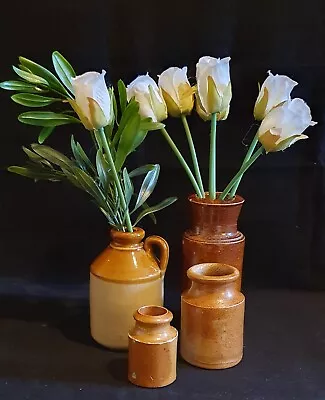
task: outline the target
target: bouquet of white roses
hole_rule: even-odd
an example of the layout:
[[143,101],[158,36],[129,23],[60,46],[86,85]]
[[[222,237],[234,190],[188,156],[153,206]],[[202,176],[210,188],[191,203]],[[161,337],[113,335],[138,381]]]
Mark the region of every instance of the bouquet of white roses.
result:
[[308,126],[312,126],[317,123],[312,121],[310,109],[302,99],[296,98],[291,100],[291,91],[297,83],[285,75],[273,75],[271,71],[260,89],[254,110],[254,116],[257,122],[258,129],[248,149],[240,169],[223,191],[218,196],[216,178],[216,145],[217,123],[224,120],[228,117],[232,95],[232,88],[230,76],[230,56],[222,59],[206,56],[201,58],[197,64],[196,73],[196,85],[191,86],[187,76],[187,67],[180,68],[176,67],[169,68],[160,75],[157,83],[148,75],[138,76],[127,88],[128,99],[135,98],[140,106],[139,111],[143,118],[150,118],[155,122],[164,121],[168,115],[181,118],[189,145],[193,166],[192,170],[178,149],[175,143],[164,127],[159,128],[186,172],[193,186],[196,195],[200,198],[206,197],[206,192],[202,181],[199,164],[192,136],[186,117],[192,112],[194,105],[199,116],[205,121],[211,120],[209,162],[209,183],[208,197],[212,200],[218,199],[222,200],[234,198],[243,175],[252,164],[264,153],[280,151],[284,150],[299,140],[308,138],[303,133]]

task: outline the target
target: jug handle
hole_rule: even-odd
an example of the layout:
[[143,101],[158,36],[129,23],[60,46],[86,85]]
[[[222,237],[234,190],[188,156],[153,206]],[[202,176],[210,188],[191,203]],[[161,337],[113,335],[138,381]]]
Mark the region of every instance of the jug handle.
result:
[[[161,271],[161,276],[162,278],[165,274],[167,268],[169,257],[169,248],[168,244],[162,237],[153,235],[155,236],[149,236],[144,242],[144,248],[147,253],[154,259],[156,260],[158,264]],[[158,247],[160,252],[160,256],[159,259],[156,258],[153,249],[154,245]]]

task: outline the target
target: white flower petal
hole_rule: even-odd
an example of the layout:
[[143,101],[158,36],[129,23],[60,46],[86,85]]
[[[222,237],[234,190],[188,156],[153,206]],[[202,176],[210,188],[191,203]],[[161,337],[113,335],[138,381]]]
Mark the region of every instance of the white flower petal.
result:
[[211,112],[215,112],[215,108],[220,107],[216,104],[214,105],[213,110],[208,108],[211,108],[211,103],[208,98],[208,77],[211,77],[214,82],[219,97],[221,97],[218,103],[222,104],[223,109],[218,110],[219,113],[223,113],[228,107],[230,102],[230,98],[226,105],[222,100],[222,97],[224,93],[230,82],[230,74],[229,67],[230,57],[226,57],[222,59],[218,58],[214,58],[209,56],[205,56],[200,58],[197,64],[197,70],[196,74],[197,82],[197,91],[201,105],[206,113],[211,114]]
[[111,98],[104,79],[106,73],[103,69],[102,73],[94,72],[87,72],[83,74],[72,79],[72,85],[74,90],[75,96],[75,100],[78,106],[85,117],[90,121],[92,120],[92,116],[90,111],[88,98],[94,99],[101,109],[103,114],[104,114],[108,124],[112,119],[112,115]]
[[[167,111],[166,107],[165,102],[160,93],[160,91],[155,81],[147,74],[139,76],[130,83],[127,87],[127,96],[128,102],[133,96],[139,104],[139,111],[140,115],[144,118],[152,118],[153,122],[161,121],[167,117]],[[152,102],[150,97],[149,87],[151,87],[154,98]]]
[[[270,133],[279,137],[277,139],[274,143],[273,147],[268,148],[268,151],[276,151],[283,150],[299,140],[307,138],[307,136],[301,134],[310,126],[316,125],[312,120],[310,109],[308,105],[300,98],[295,98],[295,99],[287,101],[282,105],[272,109],[265,117],[262,122],[258,131],[258,135],[262,143],[264,138],[263,135]],[[268,146],[270,146],[270,142],[268,142]]]

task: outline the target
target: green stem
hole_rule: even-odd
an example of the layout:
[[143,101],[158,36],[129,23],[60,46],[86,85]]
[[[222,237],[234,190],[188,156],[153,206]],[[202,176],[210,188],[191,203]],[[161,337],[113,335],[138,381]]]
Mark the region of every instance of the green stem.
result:
[[205,193],[204,189],[201,175],[199,165],[195,148],[190,130],[187,120],[185,115],[181,115],[181,119],[185,130],[189,146],[195,173],[196,179],[197,182],[200,188],[200,190],[203,195],[203,197],[205,197]]
[[199,198],[204,198],[203,194],[200,189],[191,170],[172,139],[164,127],[163,129],[162,127],[161,131],[164,137],[176,156],[187,174],[191,182],[196,193]]
[[220,196],[220,200],[225,200],[226,197],[238,179],[238,178],[242,176],[253,163],[262,155],[264,151],[264,147],[260,147],[254,154],[240,169],[227,186],[224,190]]
[[[253,139],[248,150],[241,166],[242,167],[251,157],[255,149],[258,142],[258,135],[256,134]],[[234,197],[236,193],[240,183],[243,177],[243,175],[241,175],[238,179],[237,181],[232,188],[230,192],[229,197],[233,198]]]
[[109,147],[105,133],[103,128],[100,128],[98,131],[103,146],[106,154],[107,156],[107,160],[112,171],[114,181],[116,185],[116,186],[123,210],[125,213],[126,224],[128,232],[133,232],[132,223],[131,223],[129,211],[126,202],[125,197],[115,166],[112,156],[111,151]]
[[216,197],[216,133],[217,119],[217,115],[218,114],[214,113],[211,116],[211,126],[210,147],[210,151],[209,172],[209,195],[210,199],[214,200]]

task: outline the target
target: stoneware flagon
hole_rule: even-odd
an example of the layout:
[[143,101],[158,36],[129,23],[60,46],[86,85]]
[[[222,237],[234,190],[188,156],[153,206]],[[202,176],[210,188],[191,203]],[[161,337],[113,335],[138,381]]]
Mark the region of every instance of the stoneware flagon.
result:
[[[134,232],[123,232],[111,229],[111,241],[109,245],[94,261],[91,266],[90,279],[90,318],[91,334],[95,341],[104,346],[114,349],[128,349],[128,333],[133,324],[133,315],[136,310],[144,305],[150,304],[159,306],[163,306],[164,288],[164,277],[168,262],[169,250],[167,242],[159,236],[150,236],[143,242],[145,234],[144,230],[140,228],[134,228]],[[154,246],[160,250],[160,261],[156,258],[153,251]]]
[[143,387],[154,388],[166,386],[175,381],[176,377],[177,345],[178,334],[176,329],[170,325],[173,316],[171,312],[164,307],[150,306],[144,306],[134,313],[135,324],[129,335],[128,377],[129,381],[134,384]]
[[186,274],[188,269],[192,266],[201,263],[217,262],[232,265],[238,269],[240,273],[240,277],[237,281],[237,288],[241,290],[241,278],[242,274],[245,239],[244,235],[237,230],[237,223],[244,200],[241,196],[237,195],[233,200],[211,200],[208,196],[202,200],[195,195],[191,195],[189,198],[191,226],[183,235],[183,266],[182,283],[183,289],[188,288],[190,284]]
[[197,264],[190,268],[187,273],[189,278],[192,283],[190,288],[183,293],[181,301],[181,344],[180,349],[183,359],[193,365],[207,369],[225,369],[236,365],[241,361],[243,354],[243,339],[245,299],[243,294],[237,290],[236,282],[239,278],[239,272],[235,267],[224,264],[214,263]]

